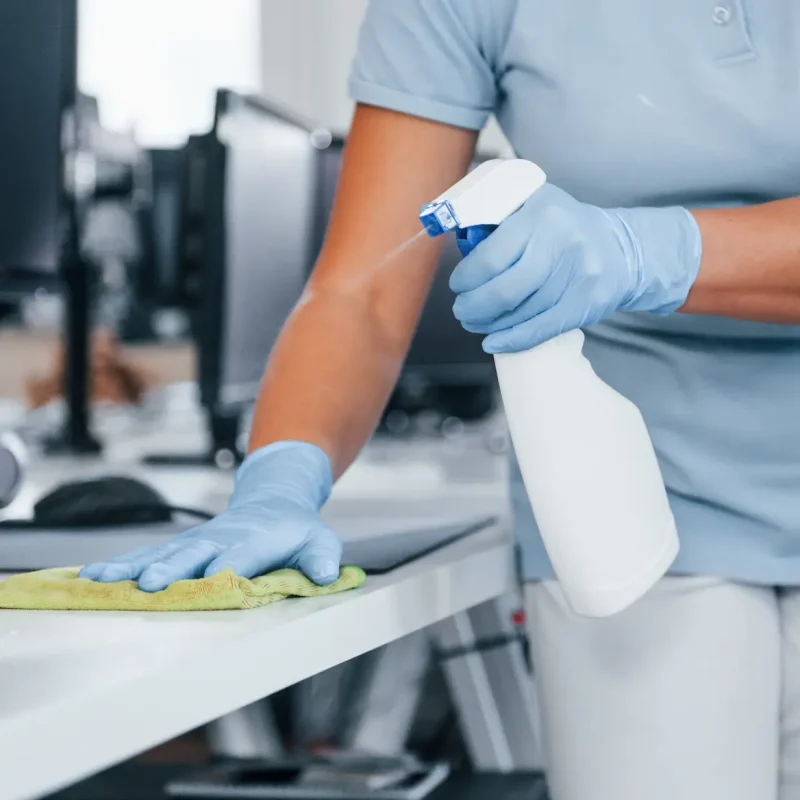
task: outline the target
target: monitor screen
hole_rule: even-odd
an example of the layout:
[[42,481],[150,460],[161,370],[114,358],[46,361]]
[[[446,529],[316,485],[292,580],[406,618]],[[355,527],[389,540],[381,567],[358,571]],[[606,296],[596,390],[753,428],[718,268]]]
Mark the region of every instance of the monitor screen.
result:
[[[482,384],[494,382],[495,374],[491,357],[484,353],[481,346],[481,337],[465,331],[452,314],[454,297],[449,288],[449,276],[461,258],[454,236],[445,236],[440,261],[433,283],[405,364],[403,379],[418,379],[428,383],[440,385]],[[335,136],[330,145],[321,155],[318,168],[322,211],[319,218],[321,226],[326,226],[331,212],[345,139]],[[323,238],[318,234],[317,242]]]
[[76,0],[1,0],[0,5],[0,106],[3,112],[0,133],[0,292],[7,281],[28,279],[35,284],[38,276],[52,276],[58,271],[62,231],[62,196],[63,178],[61,146],[63,112],[76,101]]
[[174,303],[179,291],[179,246],[181,203],[181,183],[183,151],[179,149],[151,149],[150,154],[152,177],[152,203],[150,225],[151,248],[148,281],[150,285],[148,295],[165,304]]
[[313,239],[316,203],[316,149],[312,131],[261,102],[229,92],[218,108],[216,135],[225,149],[223,226],[225,267],[222,314],[219,403],[224,407],[247,404],[255,399],[269,353],[284,322],[302,293],[313,255]]

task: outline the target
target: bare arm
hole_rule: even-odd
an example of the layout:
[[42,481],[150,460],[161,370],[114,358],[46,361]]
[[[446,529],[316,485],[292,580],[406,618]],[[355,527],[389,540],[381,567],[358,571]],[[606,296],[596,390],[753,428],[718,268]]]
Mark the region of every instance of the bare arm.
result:
[[747,320],[800,325],[800,197],[742,208],[692,211],[702,232],[703,254],[699,276],[681,311],[685,313],[725,316]]
[[329,455],[336,477],[348,467],[373,430],[396,381],[434,273],[440,246],[434,241],[422,239],[380,269],[388,254],[420,230],[419,208],[465,174],[475,149],[475,133],[363,105],[357,109],[344,157],[339,186],[325,245],[305,292],[281,334],[267,366],[250,438],[250,451],[280,440],[298,440],[316,444]]

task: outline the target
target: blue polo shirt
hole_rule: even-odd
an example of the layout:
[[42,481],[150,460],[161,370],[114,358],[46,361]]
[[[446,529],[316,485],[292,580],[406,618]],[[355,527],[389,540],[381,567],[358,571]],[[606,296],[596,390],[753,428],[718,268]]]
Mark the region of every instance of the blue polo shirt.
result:
[[[744,205],[800,195],[800,8],[795,0],[612,0],[577,4],[560,0],[371,0],[349,83],[354,100],[477,131],[493,112],[517,154],[540,164],[550,180],[582,201],[606,207],[681,204],[694,208]],[[600,377],[639,406],[654,441],[678,526],[682,549],[673,571],[775,585],[800,585],[800,328],[676,314],[663,319],[644,314],[621,314],[587,331],[585,352]],[[553,575],[515,464],[511,464],[512,491],[525,578],[533,580]]]

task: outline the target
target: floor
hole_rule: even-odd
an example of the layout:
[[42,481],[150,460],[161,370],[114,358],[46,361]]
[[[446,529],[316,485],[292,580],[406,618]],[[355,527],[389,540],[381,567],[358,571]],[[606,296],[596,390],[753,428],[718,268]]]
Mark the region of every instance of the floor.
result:
[[[8,328],[0,328],[0,353],[2,357],[2,369],[0,373],[0,398],[10,398],[25,401],[25,385],[29,379],[45,375],[52,370],[58,354],[58,336],[41,333],[34,333]],[[194,351],[190,344],[123,347],[123,353],[150,374],[156,383],[173,383],[193,380],[195,372]]]

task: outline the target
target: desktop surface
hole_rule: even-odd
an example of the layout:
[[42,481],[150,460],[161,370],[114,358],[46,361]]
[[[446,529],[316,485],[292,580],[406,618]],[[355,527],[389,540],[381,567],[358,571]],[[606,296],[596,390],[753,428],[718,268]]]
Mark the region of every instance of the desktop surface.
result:
[[[7,689],[0,698],[0,749],[16,754],[4,771],[4,797],[13,800],[39,796],[314,674],[504,593],[513,585],[512,546],[506,525],[496,525],[464,537],[391,573],[374,575],[356,593],[281,604],[239,614],[154,615],[150,614],[0,612],[0,638],[8,645],[0,656],[0,681]],[[444,527],[457,520],[504,513],[503,457],[484,448],[482,435],[471,441],[376,442],[338,483],[323,519],[352,542],[409,529]],[[164,398],[164,413],[151,417],[100,415],[97,424],[110,443],[103,456],[88,459],[32,457],[19,498],[0,517],[28,515],[37,499],[65,479],[127,473],[151,483],[171,502],[219,511],[226,505],[233,473],[205,468],[171,470],[143,468],[138,458],[157,444],[193,450],[203,435],[197,408],[187,395],[169,392]],[[199,694],[186,681],[188,663],[197,686],[215,685],[215,691]],[[108,718],[126,719],[128,724],[108,730]],[[277,663],[269,657],[277,650],[289,654]],[[270,671],[255,667],[270,662]],[[118,553],[123,542],[111,542]]]
[[[6,690],[0,696],[0,749],[15,756],[3,766],[3,796],[9,800],[23,800],[53,791],[341,663],[513,591],[512,550],[507,527],[497,526],[475,533],[391,573],[372,577],[360,589],[333,596],[283,602],[243,612],[138,613],[0,611],[0,636],[7,644],[0,656],[0,681]],[[125,725],[107,725],[110,719],[125,720]]]

